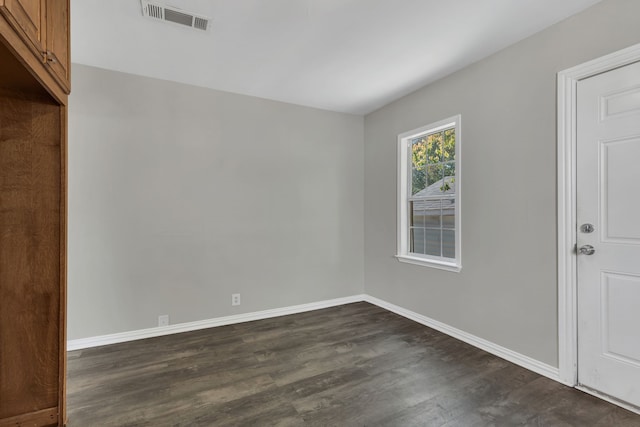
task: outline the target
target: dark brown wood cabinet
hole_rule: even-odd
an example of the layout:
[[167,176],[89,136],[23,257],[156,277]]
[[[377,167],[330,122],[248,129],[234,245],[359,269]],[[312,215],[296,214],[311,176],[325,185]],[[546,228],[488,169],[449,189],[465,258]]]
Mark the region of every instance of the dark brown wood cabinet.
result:
[[49,70],[67,94],[70,88],[69,79],[70,70],[69,67],[70,58],[69,53],[69,33],[68,29],[69,15],[69,7],[59,7],[59,1],[48,1],[46,9],[47,22],[46,29],[46,43],[44,51],[45,61]]
[[[69,20],[69,0],[0,0],[0,13],[6,22],[13,30],[14,34],[23,40],[25,48],[31,51],[35,60],[45,64],[44,68],[64,93],[68,94],[70,89]],[[52,85],[45,81],[45,85]]]
[[[0,0],[0,426],[50,426],[63,425],[65,421],[66,347],[66,223],[67,95],[69,91],[69,3],[65,0],[32,1],[22,0]],[[55,56],[55,61],[46,60]]]
[[45,19],[46,7],[45,0],[0,0],[0,12],[10,24],[14,27],[14,31],[22,36],[28,42],[27,44],[37,56],[43,51],[45,34],[43,30],[46,24]]

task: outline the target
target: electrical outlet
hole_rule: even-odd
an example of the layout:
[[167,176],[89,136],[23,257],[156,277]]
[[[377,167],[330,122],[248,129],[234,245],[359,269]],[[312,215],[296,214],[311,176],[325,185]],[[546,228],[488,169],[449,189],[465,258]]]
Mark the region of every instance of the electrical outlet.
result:
[[232,301],[231,299],[232,306],[239,306],[241,303],[241,298],[239,293],[237,294],[232,294]]
[[168,326],[169,324],[169,315],[159,315],[158,318],[158,325],[159,327]]

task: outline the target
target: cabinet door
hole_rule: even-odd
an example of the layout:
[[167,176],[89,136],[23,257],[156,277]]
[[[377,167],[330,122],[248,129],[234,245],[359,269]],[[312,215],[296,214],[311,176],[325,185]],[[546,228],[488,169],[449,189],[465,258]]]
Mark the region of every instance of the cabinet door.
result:
[[17,33],[21,35],[33,51],[41,57],[43,49],[44,40],[45,10],[45,0],[0,0],[0,11],[14,27]]
[[70,88],[69,69],[70,65],[69,44],[69,0],[58,0],[56,1],[48,1],[46,8],[47,17],[46,34],[46,61],[49,68],[53,75],[66,92],[69,93]]

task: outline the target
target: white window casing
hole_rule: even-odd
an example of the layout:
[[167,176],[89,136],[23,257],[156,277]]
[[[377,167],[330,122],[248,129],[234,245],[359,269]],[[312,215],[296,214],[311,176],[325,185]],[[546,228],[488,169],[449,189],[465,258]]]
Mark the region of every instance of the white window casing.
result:
[[[461,128],[461,116],[457,115],[398,135],[397,215],[397,259],[402,262],[425,266],[457,272],[461,271],[461,143],[462,139]],[[444,175],[441,183],[436,182],[431,187],[440,185],[441,195],[426,196],[435,191],[426,188],[422,191],[412,195],[413,170],[412,165],[412,143],[417,139],[442,132],[444,145],[445,132],[449,130],[454,130],[455,146],[455,159],[446,163],[454,163],[455,172],[453,177]],[[413,212],[409,212],[409,203],[425,203],[439,203],[440,209],[440,226],[428,231],[426,225],[422,227],[413,227],[410,218]],[[427,254],[427,231],[436,232],[440,231],[440,256]],[[424,234],[424,251],[411,252],[411,238],[410,234],[412,227],[414,233],[419,229]],[[454,219],[453,229],[444,228],[444,209],[445,198],[449,204],[453,204]],[[444,233],[450,234],[454,230],[455,256],[444,256]],[[439,164],[431,165],[445,168],[445,162],[443,157]],[[413,197],[420,195],[424,193],[425,197]],[[428,163],[423,169],[429,168]]]

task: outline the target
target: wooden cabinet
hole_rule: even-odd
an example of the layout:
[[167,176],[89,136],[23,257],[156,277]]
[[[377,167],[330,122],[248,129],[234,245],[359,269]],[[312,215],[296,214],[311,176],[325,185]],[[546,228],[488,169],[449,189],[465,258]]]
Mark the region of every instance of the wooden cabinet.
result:
[[26,41],[30,42],[29,47],[33,50],[36,55],[40,55],[43,50],[44,42],[44,37],[43,29],[45,25],[45,0],[0,0],[0,11],[12,25],[15,31],[23,37]]
[[[68,31],[68,2],[52,0],[46,2],[0,0],[0,427],[33,426],[59,426],[65,423],[66,345],[66,227],[67,101],[69,68]],[[54,49],[59,67],[42,60],[33,45],[39,42]],[[38,17],[45,18],[38,27]]]
[[48,1],[46,9],[47,18],[46,33],[46,37],[45,60],[49,70],[67,94],[70,88],[69,83],[70,62],[69,47],[69,7],[60,7],[60,3],[66,3],[59,1]]
[[26,48],[32,52],[36,61],[44,63],[46,72],[55,80],[64,93],[68,94],[70,90],[69,76],[70,66],[69,43],[69,0],[0,0],[0,13],[12,28],[15,34],[23,40]]

